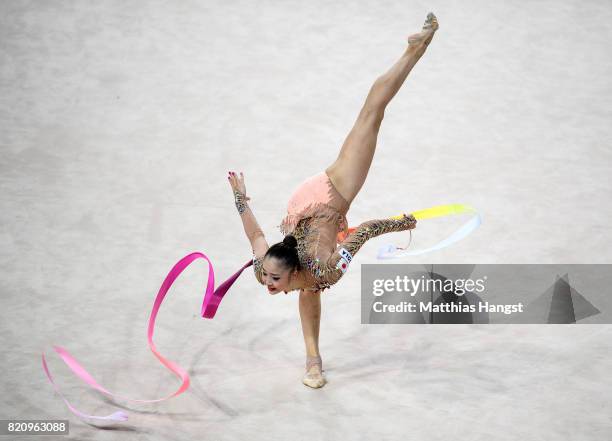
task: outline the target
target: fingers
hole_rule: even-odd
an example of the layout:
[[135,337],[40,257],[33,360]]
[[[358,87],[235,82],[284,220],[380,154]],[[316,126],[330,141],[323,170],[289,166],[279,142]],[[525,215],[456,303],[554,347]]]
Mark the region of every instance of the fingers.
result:
[[237,184],[236,180],[235,173],[230,171],[229,173],[228,171],[228,180],[233,190],[237,189]]
[[233,189],[234,189],[238,188],[238,184],[243,182],[244,180],[244,176],[242,172],[240,172],[240,178],[235,172],[231,171],[228,171],[228,180]]

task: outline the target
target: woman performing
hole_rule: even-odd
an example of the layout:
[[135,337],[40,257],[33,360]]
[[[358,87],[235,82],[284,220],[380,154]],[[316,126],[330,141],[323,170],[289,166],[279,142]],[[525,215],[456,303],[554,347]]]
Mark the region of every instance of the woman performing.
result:
[[288,203],[287,214],[280,226],[281,233],[285,235],[284,240],[270,247],[248,205],[243,173],[229,172],[228,178],[235,198],[235,202],[253,251],[253,265],[257,282],[267,286],[269,294],[299,290],[299,308],[306,351],[306,372],[301,382],[308,386],[317,389],[325,384],[319,350],[319,336],[321,309],[320,293],[337,282],[347,270],[356,253],[367,240],[385,233],[415,229],[417,219],[405,213],[402,219],[376,219],[365,222],[349,233],[346,215],[352,202],[364,184],[376,147],[377,137],[386,106],[396,94],[409,73],[424,53],[439,25],[433,13],[429,13],[421,32],[408,37],[408,47],[397,62],[384,74],[377,78],[370,90],[363,106],[334,163],[324,171],[307,179],[295,190]]

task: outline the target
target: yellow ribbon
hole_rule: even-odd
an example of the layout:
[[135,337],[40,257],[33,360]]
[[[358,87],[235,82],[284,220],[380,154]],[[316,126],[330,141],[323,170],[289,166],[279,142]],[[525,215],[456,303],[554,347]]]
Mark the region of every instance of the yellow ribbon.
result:
[[[449,204],[447,205],[441,205],[428,208],[416,211],[411,213],[417,220],[421,220],[465,213],[477,213],[471,206],[462,204]],[[393,219],[402,219],[404,215],[400,215],[390,217]]]

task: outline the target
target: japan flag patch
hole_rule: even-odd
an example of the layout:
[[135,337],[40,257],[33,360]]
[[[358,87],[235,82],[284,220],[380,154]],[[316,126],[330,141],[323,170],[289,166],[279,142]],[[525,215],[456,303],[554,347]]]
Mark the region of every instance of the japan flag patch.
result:
[[336,265],[336,269],[340,269],[343,274],[348,270],[348,267],[352,259],[352,256],[346,249],[342,248],[339,250],[340,258]]

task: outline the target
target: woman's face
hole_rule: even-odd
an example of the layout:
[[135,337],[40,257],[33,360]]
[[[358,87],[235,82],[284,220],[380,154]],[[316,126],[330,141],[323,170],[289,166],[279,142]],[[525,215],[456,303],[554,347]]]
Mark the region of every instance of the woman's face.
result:
[[291,271],[290,271],[283,267],[279,260],[273,257],[266,257],[262,263],[262,278],[268,290],[269,294],[273,295],[289,289]]

